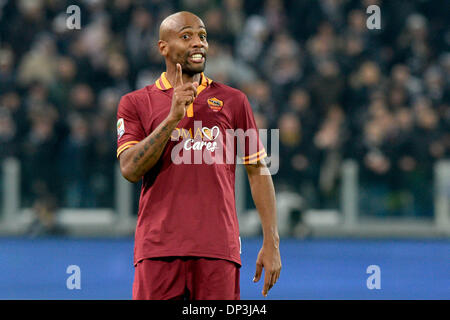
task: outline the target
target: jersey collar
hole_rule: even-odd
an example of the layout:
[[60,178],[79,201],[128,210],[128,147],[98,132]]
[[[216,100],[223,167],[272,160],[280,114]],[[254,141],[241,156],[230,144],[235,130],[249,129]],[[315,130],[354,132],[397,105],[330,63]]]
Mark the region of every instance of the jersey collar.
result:
[[[166,76],[166,72],[163,72],[160,77],[155,82],[156,87],[160,90],[165,91],[171,89],[172,87]],[[212,80],[206,77],[202,71],[201,76],[201,82],[198,88],[199,90],[201,86],[206,88],[210,83],[211,85],[212,81]]]
[[[166,76],[166,72],[163,72],[160,77],[156,80],[155,84],[158,89],[164,91],[171,89],[172,87]],[[206,77],[202,71],[201,76],[201,80],[200,84],[197,88],[197,96],[210,84],[212,83],[212,80]],[[193,117],[193,102],[188,108],[186,111],[188,117]]]

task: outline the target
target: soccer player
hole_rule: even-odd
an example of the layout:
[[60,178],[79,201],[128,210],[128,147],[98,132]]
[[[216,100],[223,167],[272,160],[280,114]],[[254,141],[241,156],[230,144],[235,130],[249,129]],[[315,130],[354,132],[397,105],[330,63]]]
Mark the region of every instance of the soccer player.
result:
[[241,140],[235,135],[236,140],[244,141],[241,149],[224,138],[228,129],[257,130],[251,108],[245,95],[240,91],[211,80],[203,73],[208,49],[206,28],[201,19],[189,12],[178,12],[166,18],[161,24],[158,45],[159,51],[165,60],[166,70],[155,83],[125,95],[121,99],[117,112],[118,148],[117,153],[122,174],[128,181],[137,182],[142,179],[142,183],[137,224],[135,233],[133,299],[158,299],[227,300],[240,299],[239,269],[241,265],[239,229],[235,205],[235,161],[218,161],[220,157],[228,159],[237,157],[239,150],[248,175],[252,196],[260,216],[264,239],[257,258],[254,282],[259,282],[264,268],[264,282],[262,293],[265,297],[279,277],[281,268],[274,188],[270,174],[264,160],[267,155],[258,137],[253,147],[249,141],[252,134]]

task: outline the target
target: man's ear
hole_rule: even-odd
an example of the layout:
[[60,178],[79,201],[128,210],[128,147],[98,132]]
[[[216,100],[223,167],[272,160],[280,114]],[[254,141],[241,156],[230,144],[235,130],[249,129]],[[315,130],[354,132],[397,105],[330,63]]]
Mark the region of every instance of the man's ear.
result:
[[167,42],[163,40],[159,40],[158,42],[158,46],[160,54],[165,57],[167,56],[168,52],[168,46]]

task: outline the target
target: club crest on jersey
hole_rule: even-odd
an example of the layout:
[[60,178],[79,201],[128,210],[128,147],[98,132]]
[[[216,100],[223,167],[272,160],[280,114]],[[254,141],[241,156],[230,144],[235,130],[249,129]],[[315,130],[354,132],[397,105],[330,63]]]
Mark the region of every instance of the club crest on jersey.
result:
[[208,99],[207,102],[209,106],[212,111],[217,112],[221,110],[223,106],[223,101],[220,100],[214,97]]
[[117,131],[118,139],[120,139],[123,135],[125,132],[124,120],[125,119],[122,118],[118,119],[117,124]]

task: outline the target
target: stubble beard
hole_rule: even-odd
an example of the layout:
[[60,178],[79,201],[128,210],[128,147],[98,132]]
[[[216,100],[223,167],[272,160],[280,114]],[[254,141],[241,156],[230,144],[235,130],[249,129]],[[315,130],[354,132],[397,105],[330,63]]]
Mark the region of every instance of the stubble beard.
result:
[[206,54],[205,57],[205,61],[202,65],[198,66],[193,66],[189,63],[188,59],[189,57],[187,54],[184,58],[184,61],[181,66],[182,66],[182,72],[192,77],[193,76],[200,73],[204,72],[206,65]]

